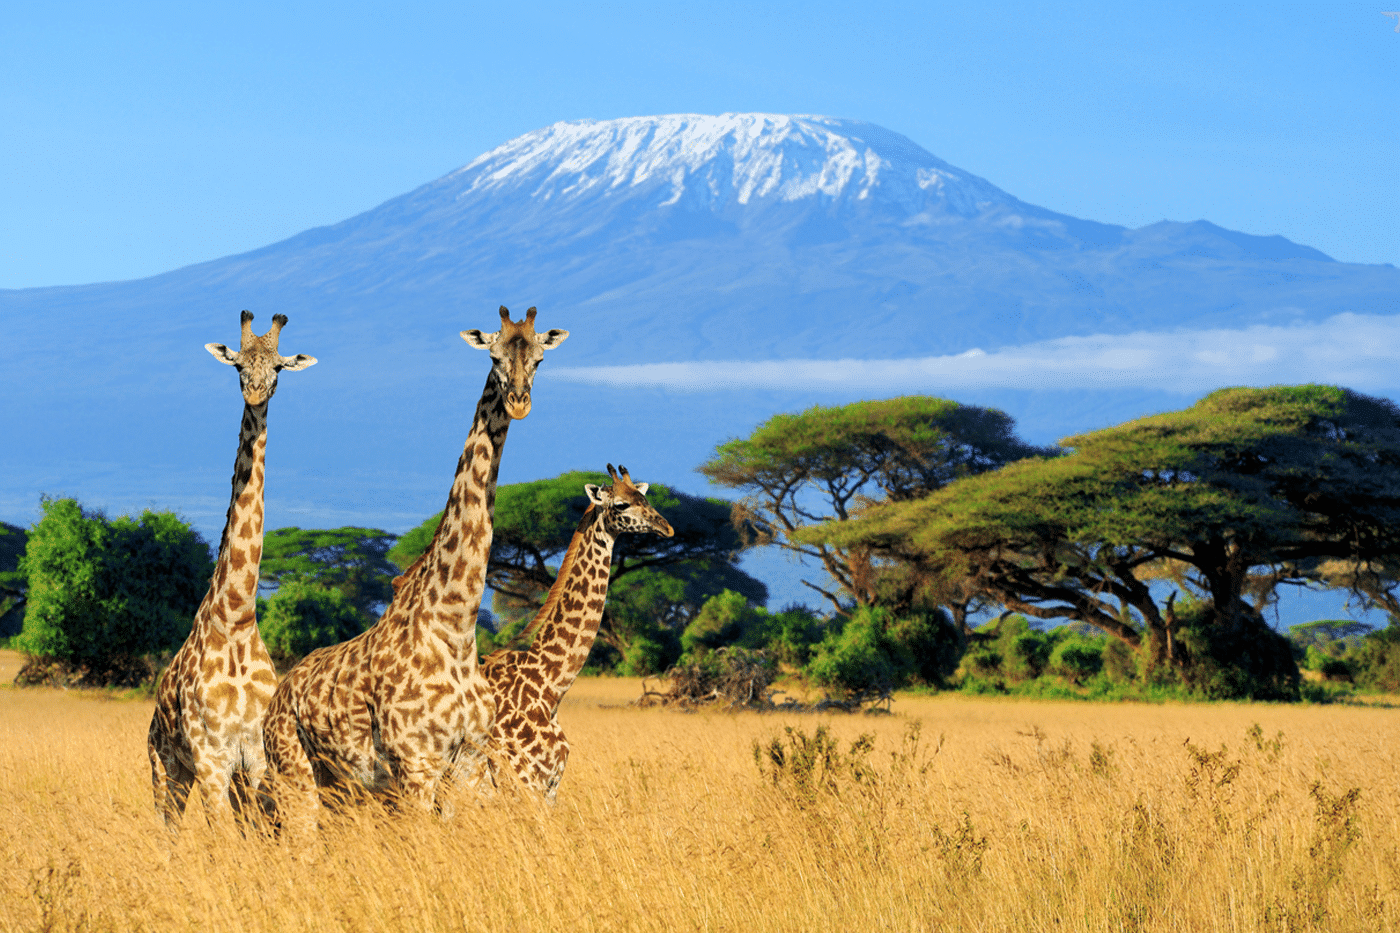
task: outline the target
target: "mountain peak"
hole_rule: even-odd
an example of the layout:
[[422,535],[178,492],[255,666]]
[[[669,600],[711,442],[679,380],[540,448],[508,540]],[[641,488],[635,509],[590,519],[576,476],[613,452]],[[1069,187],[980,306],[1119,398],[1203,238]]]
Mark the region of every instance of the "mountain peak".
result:
[[931,210],[973,216],[994,205],[1018,204],[1014,198],[982,179],[942,161],[903,136],[870,123],[821,116],[730,113],[716,116],[688,114],[561,122],[514,138],[435,183],[452,187],[457,198],[495,197],[508,193],[539,201],[576,202],[602,198],[645,199],[653,208],[677,204],[719,211],[730,206],[815,200],[819,202],[874,202],[908,216]]

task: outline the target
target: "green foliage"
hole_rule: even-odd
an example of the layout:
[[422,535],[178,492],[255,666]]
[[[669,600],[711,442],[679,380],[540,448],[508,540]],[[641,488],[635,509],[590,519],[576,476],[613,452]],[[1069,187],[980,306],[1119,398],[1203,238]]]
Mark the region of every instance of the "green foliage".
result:
[[341,590],[325,586],[311,579],[292,577],[284,579],[277,592],[262,605],[258,622],[259,632],[269,652],[280,667],[288,667],[315,649],[336,644],[353,637],[364,630],[364,617],[360,610],[349,601]]
[[623,676],[639,677],[659,674],[675,664],[679,655],[679,646],[674,634],[668,630],[655,630],[647,632],[635,632],[626,641],[620,659],[616,664],[616,673]]
[[1104,669],[1103,639],[1096,645],[1081,637],[1066,639],[1054,647],[1049,659],[1048,670],[1052,673],[1062,677],[1077,686],[1096,675]]
[[1305,649],[1311,647],[1343,649],[1359,645],[1363,636],[1373,631],[1373,627],[1365,623],[1350,619],[1343,620],[1321,620],[1289,626],[1288,637],[1298,646]]
[[878,695],[912,683],[936,684],[941,682],[955,658],[957,639],[951,625],[941,613],[899,619],[889,610],[876,607],[859,608],[838,628],[829,629],[806,666],[805,673],[817,685],[845,695]]
[[[1259,613],[1280,580],[1308,576],[1317,560],[1344,555],[1353,561],[1386,560],[1400,553],[1400,413],[1392,403],[1331,386],[1219,390],[1186,409],[1067,439],[1069,457],[1024,460],[990,473],[964,478],[922,499],[880,504],[855,519],[802,530],[795,537],[808,545],[860,549],[916,567],[927,578],[955,583],[1030,615],[1086,621],[1145,654],[1148,667],[1200,665],[1179,674],[1208,694],[1240,689],[1240,696],[1296,696],[1296,669]],[[1147,584],[1153,577],[1172,581],[1179,595],[1192,595],[1214,608],[1201,623],[1213,632],[1194,636],[1194,650],[1168,654],[1172,621]],[[1224,668],[1245,665],[1238,677]]]
[[20,560],[26,547],[27,533],[21,527],[0,522],[0,640],[11,638],[21,631],[24,616],[27,585],[26,575],[20,568]]
[[[587,667],[593,671],[615,670],[636,675],[657,673],[673,664],[681,653],[680,636],[708,599],[730,589],[759,606],[767,600],[767,587],[735,566],[744,543],[730,520],[731,504],[724,500],[689,495],[652,482],[646,497],[674,528],[674,538],[637,534],[622,535],[614,549],[609,591],[603,626]],[[506,630],[529,618],[541,607],[588,502],[583,485],[611,483],[607,474],[577,470],[551,479],[502,486],[498,491],[487,583],[494,591],[493,606],[506,627],[491,643],[503,646]],[[442,512],[401,537],[387,557],[405,570],[425,552],[441,520]]]
[[32,528],[20,567],[29,584],[24,628],[15,645],[25,653],[86,665],[99,680],[108,667],[127,664],[129,658],[177,648],[190,630],[191,620],[207,589],[213,566],[208,546],[192,528],[173,513],[145,511],[137,518],[123,516],[110,521],[99,512],[87,512],[74,499],[43,499],[43,518]]
[[816,646],[825,636],[829,623],[808,607],[801,605],[791,605],[775,613],[761,612],[756,625],[751,631],[749,642],[769,652],[778,663],[799,670],[807,665]]
[[1176,635],[1178,662],[1172,669],[1162,669],[1161,676],[1175,674],[1191,693],[1209,699],[1299,700],[1300,678],[1291,643],[1283,636],[1266,627],[1259,630],[1243,631],[1216,624],[1214,607],[1201,601],[1192,606],[1193,611],[1182,619],[1183,624]]
[[291,578],[313,581],[319,585],[339,591],[348,603],[361,613],[363,625],[372,624],[393,596],[392,580],[398,568],[387,557],[396,537],[382,530],[354,527],[306,530],[290,527],[270,531],[265,534],[260,570],[262,582],[278,587]]
[[[871,562],[862,553],[828,541],[793,537],[796,530],[825,521],[844,522],[870,501],[902,502],[920,498],[959,478],[985,472],[1026,456],[1053,452],[1028,445],[1014,436],[1014,421],[1002,412],[920,395],[827,408],[816,406],[798,414],[779,414],[758,427],[748,438],[730,441],[716,448],[716,456],[698,469],[713,481],[746,493],[736,508],[735,519],[750,524],[758,538],[815,559],[843,591],[862,605],[883,604],[901,611],[909,608],[922,581],[910,578],[891,580],[890,569]],[[836,593],[828,594],[835,607],[842,607]]]
[[1347,654],[1353,676],[1358,685],[1373,690],[1389,693],[1400,692],[1400,626],[1393,624],[1365,636],[1360,646]]
[[681,646],[684,654],[690,655],[737,643],[745,643],[747,647],[757,647],[748,643],[759,633],[766,611],[752,606],[744,596],[736,592],[726,590],[707,601],[693,622],[688,625],[681,636]]

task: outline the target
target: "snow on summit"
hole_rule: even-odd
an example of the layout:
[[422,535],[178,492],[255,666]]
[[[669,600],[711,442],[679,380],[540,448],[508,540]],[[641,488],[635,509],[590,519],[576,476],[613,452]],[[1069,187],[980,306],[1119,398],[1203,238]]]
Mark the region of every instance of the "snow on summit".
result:
[[683,114],[600,121],[588,120],[561,122],[516,138],[484,154],[442,180],[462,199],[511,193],[542,201],[574,201],[603,196],[647,199],[654,206],[677,204],[713,209],[756,202],[790,202],[813,198],[839,202],[874,201],[913,214],[933,208],[970,217],[993,205],[1017,204],[1014,198],[984,180],[945,163],[901,135],[866,122],[825,117],[758,114],[693,115]]

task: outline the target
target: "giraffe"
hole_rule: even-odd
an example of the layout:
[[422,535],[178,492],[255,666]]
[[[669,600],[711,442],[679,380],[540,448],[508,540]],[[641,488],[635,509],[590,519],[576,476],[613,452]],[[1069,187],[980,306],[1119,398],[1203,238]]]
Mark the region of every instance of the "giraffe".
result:
[[496,700],[496,716],[490,746],[492,768],[509,767],[524,786],[540,793],[552,804],[567,761],[570,746],[556,719],[558,706],[585,664],[599,628],[610,578],[610,565],[616,537],[625,532],[652,532],[667,538],[675,534],[669,524],[645,499],[648,483],[633,484],[625,467],[608,466],[612,487],[584,486],[590,503],[580,520],[545,603],[520,638],[536,637],[527,650],[499,650],[483,658],[480,666]]
[[[147,738],[156,808],[168,827],[173,828],[185,809],[192,784],[197,780],[208,815],[227,811],[236,774],[245,788],[256,792],[265,770],[260,721],[276,686],[274,668],[256,626],[255,607],[263,542],[264,488],[267,407],[277,385],[279,372],[307,369],[318,360],[303,354],[288,358],[278,352],[279,335],[288,318],[275,314],[271,328],[261,337],[252,333],[253,314],[246,310],[241,313],[241,346],[237,354],[223,344],[209,343],[205,347],[217,360],[237,368],[244,404],[229,507],[210,586],[194,617],[191,631],[162,677]],[[246,794],[232,794],[239,808],[250,802]]]
[[545,351],[565,341],[568,331],[534,332],[535,307],[530,307],[523,322],[513,322],[503,306],[499,333],[460,332],[471,347],[489,350],[493,363],[459,462],[440,526],[424,555],[394,581],[395,595],[379,621],[367,631],[341,644],[314,651],[293,668],[276,691],[264,722],[264,742],[279,818],[293,833],[306,829],[321,805],[318,787],[341,793],[362,786],[427,810],[435,808],[439,779],[461,755],[479,762],[474,771],[484,771],[484,752],[494,716],[494,699],[478,668],[475,632],[492,537],[492,521],[499,463],[510,421],[529,415],[533,377]]

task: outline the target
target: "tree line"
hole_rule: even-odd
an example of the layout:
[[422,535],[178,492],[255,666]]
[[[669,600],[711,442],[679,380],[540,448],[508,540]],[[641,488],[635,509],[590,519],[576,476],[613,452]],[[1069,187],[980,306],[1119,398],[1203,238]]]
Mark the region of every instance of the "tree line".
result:
[[[720,649],[749,652],[831,691],[877,692],[910,683],[989,691],[1172,692],[1209,697],[1298,698],[1303,669],[1388,690],[1400,669],[1400,627],[1365,633],[1339,623],[1315,623],[1282,637],[1265,618],[1283,587],[1344,588],[1357,604],[1398,616],[1400,573],[1400,412],[1391,402],[1331,386],[1221,389],[1187,408],[1068,438],[1053,448],[1028,444],[1005,412],[935,398],[905,397],[776,415],[745,438],[725,442],[698,471],[740,495],[734,502],[653,485],[649,498],[676,531],[674,539],[630,535],[617,543],[604,622],[588,666],[593,673],[657,674],[677,664],[714,663]],[[22,609],[24,622],[15,647],[101,671],[106,659],[147,655],[178,646],[208,581],[209,547],[170,512],[109,520],[68,498],[42,502],[43,517],[31,530],[0,528],[0,622]],[[282,664],[363,631],[392,596],[392,578],[420,556],[437,528],[438,514],[400,537],[371,528],[277,529],[265,535],[259,625],[271,653]],[[482,653],[513,643],[543,600],[584,507],[583,484],[608,482],[600,473],[576,472],[499,488],[487,581],[495,596],[478,635]],[[746,547],[785,548],[819,573],[806,583],[816,604],[768,612],[766,587],[738,566]]]

